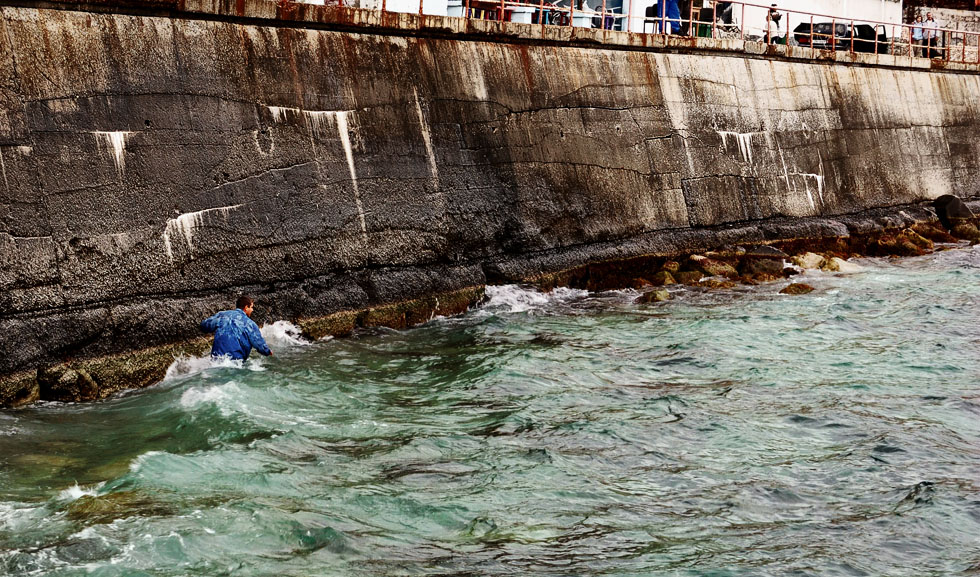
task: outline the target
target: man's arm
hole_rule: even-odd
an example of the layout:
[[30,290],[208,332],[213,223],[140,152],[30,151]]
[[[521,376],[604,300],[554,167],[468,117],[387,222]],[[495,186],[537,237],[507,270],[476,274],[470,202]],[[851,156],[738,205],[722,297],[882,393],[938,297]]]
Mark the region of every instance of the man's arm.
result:
[[200,327],[202,332],[210,333],[214,333],[217,328],[217,315],[214,315],[201,322]]
[[247,331],[247,333],[251,346],[257,350],[261,354],[265,356],[270,356],[273,354],[262,336],[256,323],[250,321]]

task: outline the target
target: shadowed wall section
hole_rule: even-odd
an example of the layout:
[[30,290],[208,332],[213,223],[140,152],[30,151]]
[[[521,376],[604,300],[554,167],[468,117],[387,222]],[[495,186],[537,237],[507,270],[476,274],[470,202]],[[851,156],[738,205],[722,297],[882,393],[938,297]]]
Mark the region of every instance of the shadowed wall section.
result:
[[917,203],[945,193],[972,196],[980,183],[980,77],[974,74],[810,63],[720,54],[671,53],[438,37],[382,35],[236,22],[6,7],[0,18],[0,375],[29,371],[70,358],[91,358],[185,341],[197,335],[198,320],[229,304],[239,290],[256,294],[267,319],[312,319],[480,287],[508,261],[508,279],[542,274],[541,255],[566,254],[565,264],[600,258],[590,247],[620,245],[622,257],[653,250],[643,240],[667,233],[751,226],[784,217],[830,217]]

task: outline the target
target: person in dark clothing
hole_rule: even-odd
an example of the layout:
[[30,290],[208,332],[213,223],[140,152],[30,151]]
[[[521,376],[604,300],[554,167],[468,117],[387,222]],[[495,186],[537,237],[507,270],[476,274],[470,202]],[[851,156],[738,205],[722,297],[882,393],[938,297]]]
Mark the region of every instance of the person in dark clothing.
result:
[[244,360],[248,358],[253,347],[262,355],[269,356],[273,354],[261,334],[257,325],[250,317],[254,308],[254,302],[250,297],[242,296],[237,300],[235,309],[222,311],[204,320],[200,325],[203,332],[215,334],[211,357],[220,357],[225,356],[238,360]]

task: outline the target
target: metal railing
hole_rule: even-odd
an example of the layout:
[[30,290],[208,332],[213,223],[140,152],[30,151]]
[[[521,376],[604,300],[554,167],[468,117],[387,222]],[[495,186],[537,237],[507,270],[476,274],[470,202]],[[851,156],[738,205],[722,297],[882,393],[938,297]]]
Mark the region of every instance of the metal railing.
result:
[[[590,9],[582,0],[449,0],[448,16],[547,26],[569,26],[629,31],[637,34],[687,37],[730,38],[809,49],[812,57],[820,57],[823,51],[890,55],[924,58],[963,63],[980,64],[980,33],[944,28],[930,28],[916,24],[901,24],[785,9],[773,9],[771,5],[742,2],[710,1],[707,7],[695,8],[692,1],[689,13],[678,15],[632,13],[632,1],[622,0],[631,7],[628,13],[607,6],[607,0],[602,0],[600,5]],[[392,8],[393,0],[380,0],[380,10],[387,12],[409,12]],[[325,0],[327,4],[346,5],[351,0]],[[424,14],[425,0],[419,0],[418,13]],[[923,40],[916,39],[915,30],[923,30]],[[756,22],[746,22],[747,15]]]

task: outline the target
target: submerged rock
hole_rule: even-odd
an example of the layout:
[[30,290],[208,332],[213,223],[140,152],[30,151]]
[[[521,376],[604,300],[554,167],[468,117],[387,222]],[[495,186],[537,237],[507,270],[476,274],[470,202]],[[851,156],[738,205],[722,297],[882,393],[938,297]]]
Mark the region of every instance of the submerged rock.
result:
[[97,496],[85,495],[70,504],[67,511],[67,519],[83,521],[87,523],[109,523],[117,519],[138,516],[167,516],[175,514],[177,510],[176,506],[165,502],[153,495],[136,491],[123,491]]
[[639,303],[664,302],[670,300],[672,297],[668,291],[664,289],[658,289],[641,294],[634,302]]
[[806,294],[811,292],[816,289],[810,285],[803,283],[793,283],[780,290],[780,294],[797,295]]

